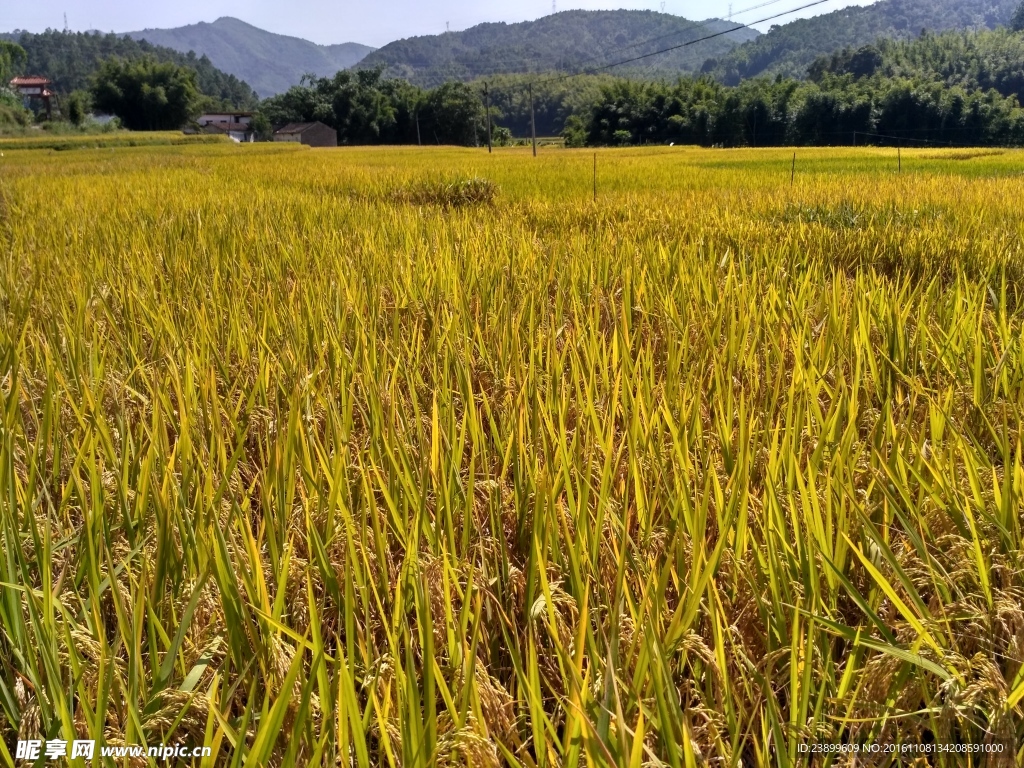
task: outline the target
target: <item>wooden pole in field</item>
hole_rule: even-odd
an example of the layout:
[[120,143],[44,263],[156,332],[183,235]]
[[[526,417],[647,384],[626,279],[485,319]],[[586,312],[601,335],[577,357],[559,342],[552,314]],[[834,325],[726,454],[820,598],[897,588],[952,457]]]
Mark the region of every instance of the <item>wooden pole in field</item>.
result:
[[902,171],[901,154],[901,145],[902,144],[898,143],[898,173],[902,174],[901,173]]
[[791,188],[795,183],[795,171],[796,153],[794,152],[792,161],[791,176]]
[[595,204],[597,197],[597,177],[596,173],[597,165],[597,154],[595,151],[593,162],[593,197]]
[[490,114],[489,93],[487,83],[484,84],[485,107],[487,114],[487,138],[488,152],[492,153],[492,142],[491,123]]
[[532,88],[532,82],[529,86],[529,92],[531,115],[531,128],[532,148],[533,156],[536,157],[537,153],[536,128],[535,123],[535,109]]
[[415,114],[416,127],[417,135],[417,144],[421,146],[422,145],[420,128],[420,124],[418,114],[418,109]]

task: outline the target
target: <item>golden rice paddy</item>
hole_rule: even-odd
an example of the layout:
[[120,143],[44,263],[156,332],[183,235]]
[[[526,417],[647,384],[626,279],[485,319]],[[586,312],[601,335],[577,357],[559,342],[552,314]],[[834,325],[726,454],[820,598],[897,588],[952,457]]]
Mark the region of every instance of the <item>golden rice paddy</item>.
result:
[[[0,165],[0,721],[0,762],[12,764],[14,739],[91,739],[110,744],[207,744],[213,766],[690,766],[1017,765],[1024,740],[1024,610],[1022,420],[1024,413],[1022,155],[1015,152],[903,151],[901,173],[892,149],[797,150],[753,150],[648,149],[603,151],[593,152],[416,148],[318,150],[221,144],[21,150],[5,145]],[[970,746],[967,753],[892,752],[929,743]]]

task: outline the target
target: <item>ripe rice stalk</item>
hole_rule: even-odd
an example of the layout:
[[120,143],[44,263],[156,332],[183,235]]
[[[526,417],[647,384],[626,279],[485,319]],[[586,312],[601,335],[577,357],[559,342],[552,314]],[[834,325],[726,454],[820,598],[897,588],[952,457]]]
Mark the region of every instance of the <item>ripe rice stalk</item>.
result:
[[[1024,756],[1024,660],[1022,250],[1015,154],[908,150],[908,173],[896,179],[882,150],[804,150],[800,187],[779,184],[792,160],[786,150],[603,151],[601,200],[592,201],[589,154],[406,148],[321,150],[220,144],[161,145],[154,136],[148,146],[4,151],[0,227],[0,706],[6,745],[17,738],[96,738],[107,744],[203,743],[214,751],[208,765],[645,766],[802,764],[807,743],[960,741],[989,746],[972,765],[1018,765]],[[934,766],[960,766],[962,756],[934,754]],[[849,765],[833,755],[814,765]]]

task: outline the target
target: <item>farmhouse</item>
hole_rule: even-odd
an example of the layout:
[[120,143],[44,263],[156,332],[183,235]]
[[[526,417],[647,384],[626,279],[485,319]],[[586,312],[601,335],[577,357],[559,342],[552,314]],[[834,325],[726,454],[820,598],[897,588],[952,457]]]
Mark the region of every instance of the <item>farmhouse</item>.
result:
[[227,112],[223,113],[207,113],[200,116],[197,121],[204,133],[219,133],[226,134],[236,142],[252,142],[255,138],[255,133],[252,123],[253,116],[251,112]]
[[30,109],[37,103],[41,104],[47,115],[48,120],[51,116],[51,99],[54,95],[51,89],[52,83],[50,79],[39,76],[19,76],[12,79],[9,84],[11,89],[22,96],[25,107]]
[[275,141],[299,143],[313,147],[337,147],[337,131],[322,123],[317,121],[308,123],[291,123],[276,131],[273,137]]

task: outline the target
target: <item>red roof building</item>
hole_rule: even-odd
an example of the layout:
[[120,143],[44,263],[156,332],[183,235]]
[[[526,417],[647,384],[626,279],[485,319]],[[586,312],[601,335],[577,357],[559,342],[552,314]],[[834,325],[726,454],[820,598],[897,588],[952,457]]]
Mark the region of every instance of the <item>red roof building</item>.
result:
[[39,98],[46,111],[48,119],[51,115],[51,98],[55,95],[51,89],[52,81],[46,77],[38,76],[17,76],[10,81],[10,87],[21,95],[27,103]]
[[27,87],[49,87],[53,82],[47,78],[40,76],[16,76],[10,81],[10,85],[14,88]]

